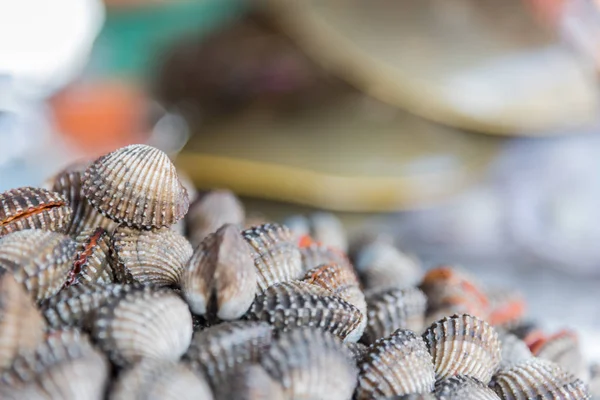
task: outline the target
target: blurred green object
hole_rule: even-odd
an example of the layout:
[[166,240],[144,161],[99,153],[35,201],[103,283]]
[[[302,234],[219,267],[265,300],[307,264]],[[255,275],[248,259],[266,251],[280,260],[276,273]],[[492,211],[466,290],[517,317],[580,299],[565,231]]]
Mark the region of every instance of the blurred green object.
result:
[[237,16],[247,8],[247,2],[240,0],[190,0],[174,2],[163,5],[153,5],[146,8],[124,11],[108,11],[105,25],[96,41],[87,70],[87,75],[93,78],[117,77],[138,80],[147,80],[153,73],[162,54],[173,41],[192,33],[200,34],[207,33]]

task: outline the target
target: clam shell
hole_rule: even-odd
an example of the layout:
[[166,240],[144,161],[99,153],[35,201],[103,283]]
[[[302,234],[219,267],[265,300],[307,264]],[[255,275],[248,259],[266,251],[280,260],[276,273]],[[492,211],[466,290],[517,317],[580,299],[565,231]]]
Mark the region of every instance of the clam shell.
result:
[[73,266],[65,283],[66,286],[77,284],[92,284],[96,283],[103,284],[109,284],[114,282],[115,278],[111,263],[112,259],[110,253],[110,236],[104,228],[99,227],[95,229],[82,232],[76,239],[78,245]]
[[72,217],[71,210],[67,201],[64,197],[57,193],[40,188],[28,187],[12,189],[0,194],[0,237],[13,232],[29,229],[40,229],[62,233],[66,233]]
[[274,344],[264,356],[261,363],[267,372],[277,381],[281,383],[288,398],[301,399],[315,399],[346,400],[351,398],[356,382],[357,370],[346,349],[339,339],[330,333],[315,329],[307,328],[299,328],[281,334],[278,341]]
[[252,256],[257,273],[257,279],[258,289],[263,291],[270,286],[280,282],[284,282],[292,280],[301,276],[302,272],[302,266],[300,252],[290,232],[286,227],[276,224],[267,223],[266,224],[244,230],[242,234],[246,241],[250,244]]
[[138,230],[122,226],[115,230],[111,243],[112,255],[114,259],[115,275],[117,281],[126,283],[135,282],[160,286],[166,286],[178,284],[185,267],[193,252],[192,248],[186,238],[168,228],[145,230]]
[[264,292],[257,296],[248,314],[248,318],[252,320],[260,320],[268,322],[277,329],[284,332],[297,327],[316,327],[334,334],[346,341],[356,341],[360,338],[358,331],[363,317],[358,309],[329,291],[318,286],[302,282],[284,282],[270,287]]
[[501,359],[501,350],[498,335],[494,329],[484,321],[472,316],[466,314],[451,316],[434,323],[424,332],[423,337],[432,356],[437,380],[445,379],[454,375],[463,375],[475,378],[483,383],[487,384],[498,367]]
[[15,232],[0,238],[0,269],[4,268],[13,274],[16,280],[24,285],[34,300],[40,301],[55,295],[61,288],[65,282],[73,262],[77,246],[76,242],[63,234],[54,232],[35,229]]
[[427,300],[423,292],[416,288],[408,288],[406,289],[390,289],[372,294],[367,297],[368,312],[367,325],[363,339],[364,343],[373,343],[378,339],[382,338],[391,334],[398,329],[409,329],[416,332],[422,332],[424,327],[424,322]]
[[196,200],[191,204],[186,219],[188,232],[191,244],[195,247],[201,242],[210,234],[215,232],[222,226],[226,224],[231,224],[237,226],[241,229],[245,219],[245,214],[244,207],[234,193],[228,190],[220,189],[200,194]]
[[436,383],[435,388],[435,394],[438,400],[443,400],[501,400],[495,392],[479,381],[471,377],[459,375],[442,380]]
[[213,400],[213,395],[206,381],[183,364],[170,361],[145,359],[129,369],[121,372],[114,387],[111,391],[108,398],[112,400],[129,400],[133,399],[156,400],[187,400],[200,399]]
[[584,358],[577,333],[570,331],[564,330],[536,343],[530,347],[532,354],[540,358],[555,362],[563,368],[585,382],[589,379],[589,371],[588,366]]
[[339,218],[332,213],[322,212],[317,212],[305,217],[301,215],[297,215],[286,218],[283,224],[289,228],[297,238],[306,235],[310,235],[316,241],[328,247],[332,247],[340,250],[344,252],[348,251],[348,241],[345,229]]
[[187,349],[190,343],[192,335],[192,319],[187,304],[178,296],[169,290],[158,290],[150,287],[146,287],[138,290],[123,292],[104,303],[96,312],[91,328],[92,335],[100,347],[110,358],[116,364],[122,366],[135,363],[144,358],[150,358],[175,361],[179,359]]
[[44,337],[45,322],[28,294],[22,286],[15,280],[11,274],[5,273],[0,275],[0,371],[4,369],[10,365],[17,354],[24,352],[32,351],[43,341]]
[[336,264],[354,272],[354,268],[346,256],[343,252],[315,241],[308,236],[303,236],[298,241],[302,260],[303,270],[308,271],[324,264]]
[[102,353],[93,348],[86,337],[75,331],[60,331],[53,334],[32,353],[24,354],[16,359],[11,368],[0,376],[0,398],[18,400],[27,399],[70,399],[77,400],[81,399],[100,400],[104,398],[104,392],[109,378],[109,364]]
[[524,361],[532,358],[533,356],[527,344],[515,335],[507,331],[499,330],[499,337],[501,344],[501,361],[500,368],[505,369],[522,361]]
[[185,216],[189,206],[189,200],[187,192],[179,180],[174,166],[165,153],[150,146],[137,144],[124,147],[99,158],[86,169],[83,181],[83,193],[92,205],[101,213],[112,220],[132,227],[149,229],[154,227],[158,228],[172,225]]
[[285,396],[282,386],[269,375],[262,366],[255,364],[250,364],[237,368],[231,377],[230,381],[215,389],[216,399],[225,400],[233,399],[240,400],[284,400],[289,398]]
[[181,280],[181,286],[186,300],[195,314],[206,315],[209,309],[215,310],[217,317],[223,320],[237,319],[246,313],[254,299],[256,291],[256,272],[249,247],[236,226],[227,223],[210,235],[197,247],[188,263]]
[[356,400],[361,400],[377,398],[385,398],[414,393],[427,393],[433,390],[435,379],[434,369],[431,357],[423,340],[412,331],[399,329],[388,337],[376,341],[368,350],[359,365],[360,371],[355,396]]
[[553,362],[536,358],[532,358],[506,369],[500,370],[492,379],[490,386],[503,400],[526,400],[530,399],[549,400],[553,399],[568,400],[582,400],[589,399],[590,395],[584,383],[571,374],[565,371]]
[[489,323],[495,326],[509,327],[517,325],[522,320],[525,315],[526,309],[525,301],[522,295],[517,291],[507,288],[488,288],[485,293],[489,301],[489,312],[488,319]]
[[272,326],[263,322],[237,321],[233,322],[227,322],[195,332],[190,346],[184,357],[191,366],[205,374],[214,389],[227,383],[237,368],[250,363],[258,362],[263,353],[267,350],[271,343],[273,334]]

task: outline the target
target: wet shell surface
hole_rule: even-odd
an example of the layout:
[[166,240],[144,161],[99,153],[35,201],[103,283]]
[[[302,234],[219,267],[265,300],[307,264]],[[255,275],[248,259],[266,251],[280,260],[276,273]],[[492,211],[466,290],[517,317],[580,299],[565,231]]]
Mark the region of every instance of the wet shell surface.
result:
[[237,321],[233,322],[227,322],[195,332],[190,346],[183,358],[196,369],[202,371],[209,380],[212,386],[216,388],[229,382],[236,369],[246,364],[258,362],[263,353],[268,349],[272,341],[273,331],[270,325],[263,322]]
[[32,300],[21,284],[16,281],[10,273],[4,273],[0,275],[0,371],[9,366],[17,355],[22,352],[32,351],[43,341],[44,337],[45,321],[35,306]]
[[262,358],[261,364],[272,377],[283,386],[287,398],[302,399],[317,399],[346,400],[351,398],[356,382],[357,370],[342,342],[332,334],[320,330],[308,328],[299,328],[281,334],[278,340]]
[[504,369],[525,360],[531,359],[533,356],[529,348],[526,343],[515,335],[507,331],[499,330],[499,337],[501,344],[501,361],[500,368]]
[[104,356],[92,346],[86,337],[75,331],[59,331],[54,333],[32,353],[24,354],[16,359],[12,366],[0,376],[0,398],[13,400],[32,399],[67,399],[77,400],[81,399],[100,400],[104,398],[104,392],[109,378],[109,364]]
[[16,280],[24,285],[34,300],[40,301],[55,295],[61,288],[67,279],[68,273],[71,269],[77,246],[76,242],[64,234],[34,229],[15,232],[0,238],[0,269],[5,269],[12,273]]
[[184,217],[189,207],[188,193],[179,180],[174,166],[166,154],[160,150],[146,145],[130,145],[101,157],[89,166],[85,172],[83,182],[83,193],[92,205],[102,214],[115,221],[132,227],[148,229],[171,226]]
[[187,349],[190,343],[192,335],[192,318],[187,305],[181,298],[171,291],[146,287],[139,290],[124,292],[108,301],[98,309],[91,327],[92,336],[103,351],[107,353],[113,362],[121,366],[132,364],[144,358],[150,358],[175,361],[179,359]]
[[210,235],[196,248],[184,271],[181,281],[181,285],[184,296],[194,314],[205,315],[210,310],[214,310],[218,318],[225,320],[237,319],[247,312],[255,297],[257,276],[249,246],[241,235],[239,229],[234,225],[226,224]]
[[567,371],[571,373],[583,381],[587,381],[589,377],[589,370],[581,349],[578,336],[575,332],[565,330],[557,333],[537,342],[531,346],[531,352],[536,356],[540,358],[555,362]]
[[62,233],[66,233],[72,218],[71,209],[66,199],[58,193],[52,192],[41,188],[23,187],[21,188],[12,189],[0,194],[0,237],[10,233],[27,229],[40,229]]
[[503,400],[526,400],[530,399],[549,400],[553,399],[568,400],[582,400],[589,399],[590,395],[584,383],[571,374],[562,369],[557,364],[547,360],[534,358],[524,361],[507,369],[500,370],[493,378],[490,386]]
[[257,281],[258,289],[262,291],[277,283],[289,281],[300,277],[303,273],[300,252],[288,228],[277,224],[268,223],[263,225],[244,230],[242,234],[245,239],[250,245],[251,249],[251,253],[257,273]]
[[377,340],[374,344],[370,346],[359,364],[360,371],[356,391],[356,400],[379,398],[386,398],[414,393],[427,393],[433,390],[435,379],[434,369],[431,356],[428,352],[423,339],[410,330],[398,330],[391,335],[385,338]]
[[96,228],[96,229],[82,232],[76,239],[78,245],[72,269],[69,273],[65,286],[81,284],[95,284],[93,283],[106,284],[113,283],[115,279],[113,268],[111,264],[112,260],[110,254],[110,236],[104,228]]
[[270,287],[264,292],[257,296],[248,314],[249,319],[269,322],[276,330],[285,331],[298,327],[315,327],[332,333],[344,340],[352,342],[357,341],[360,337],[358,330],[361,325],[362,315],[358,309],[329,291],[318,286],[302,282],[285,282]]
[[436,378],[440,380],[448,378],[454,375],[463,375],[475,378],[485,384],[489,382],[493,374],[497,369],[501,360],[501,349],[498,335],[492,327],[484,321],[470,315],[464,314],[445,318],[432,324],[424,333],[423,337],[432,356],[435,368]]
[[195,373],[184,364],[171,361],[145,359],[129,369],[121,372],[114,387],[111,391],[108,398],[112,400],[128,400],[133,399],[156,400],[191,400],[195,399],[212,400],[213,396],[207,382],[199,375]]
[[436,383],[435,390],[435,394],[438,400],[501,400],[495,392],[479,381],[473,378],[466,376],[458,375],[443,380]]
[[227,400],[231,399],[242,400],[284,400],[289,398],[285,396],[282,385],[270,376],[261,365],[255,364],[244,364],[243,366],[236,368],[229,381],[215,389],[215,398],[221,400]]
[[422,332],[424,327],[424,322],[427,300],[423,292],[416,288],[409,288],[405,289],[390,289],[374,293],[367,297],[368,315],[367,321],[368,321],[363,341],[369,344],[374,342],[378,339],[382,338],[391,334],[398,329],[409,329],[415,332]]
[[112,254],[117,282],[136,282],[161,286],[166,286],[178,284],[185,267],[193,252],[192,248],[186,238],[168,228],[145,230],[138,230],[122,226],[116,229],[112,239]]

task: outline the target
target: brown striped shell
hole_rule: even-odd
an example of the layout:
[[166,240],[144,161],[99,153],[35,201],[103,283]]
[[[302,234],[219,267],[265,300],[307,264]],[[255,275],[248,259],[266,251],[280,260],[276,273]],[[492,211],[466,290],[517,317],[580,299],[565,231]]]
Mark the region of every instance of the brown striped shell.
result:
[[34,350],[44,339],[45,322],[28,294],[22,286],[8,273],[0,273],[0,371],[9,366],[17,355],[17,354]]
[[423,292],[416,288],[398,289],[394,288],[370,294],[367,298],[368,313],[367,311],[367,327],[363,339],[364,342],[369,344],[374,342],[379,339],[389,335],[398,329],[409,329],[415,332],[422,332],[424,327],[424,320],[427,300]]
[[179,359],[187,349],[190,343],[192,335],[192,319],[187,305],[181,298],[171,291],[145,287],[138,290],[122,292],[117,296],[111,298],[96,311],[94,320],[91,327],[92,336],[103,351],[107,353],[111,360],[118,365],[123,366],[135,363],[144,358],[150,358],[175,361]]
[[457,375],[437,382],[435,386],[435,395],[438,400],[501,400],[495,392],[479,381],[471,377],[461,375]]
[[363,400],[375,398],[385,398],[414,393],[428,393],[433,389],[435,381],[434,369],[431,356],[428,352],[423,339],[410,330],[403,330],[399,329],[390,336],[378,340],[370,346],[359,364],[359,377],[355,395],[357,400]]
[[0,376],[0,398],[8,400],[39,399],[53,399],[76,400],[84,399],[95,400],[103,399],[109,376],[109,364],[104,355],[94,348],[86,337],[76,331],[60,331],[53,333],[32,353],[24,354],[16,359],[12,366]]
[[589,373],[588,366],[581,349],[577,333],[569,330],[564,330],[550,336],[544,340],[540,340],[530,347],[531,351],[536,357],[555,362],[564,369],[583,381],[587,381],[589,377]]
[[227,400],[231,399],[240,400],[285,400],[290,399],[285,396],[282,385],[276,381],[267,373],[263,367],[257,364],[245,364],[236,369],[231,378],[227,383],[215,388],[215,398],[221,400]]
[[185,215],[189,206],[189,200],[187,192],[179,180],[174,166],[166,154],[160,150],[150,146],[137,144],[124,147],[99,158],[86,169],[83,181],[83,194],[100,213],[117,222],[141,229],[159,228],[173,225]]
[[584,383],[571,374],[565,371],[553,362],[536,358],[532,358],[506,369],[501,370],[495,374],[490,384],[491,388],[504,400],[526,400],[530,399],[543,400],[581,400],[590,399],[590,395]]
[[0,238],[0,269],[5,269],[12,273],[16,280],[24,285],[34,300],[40,301],[50,297],[57,293],[65,282],[73,262],[77,246],[76,242],[67,236],[56,232],[35,229],[15,232]]
[[206,381],[199,375],[195,373],[185,365],[178,362],[150,359],[144,359],[131,368],[120,373],[114,386],[109,395],[110,400],[129,400],[133,399],[156,400],[192,400],[196,399],[209,400],[213,399],[212,393]]
[[307,328],[298,328],[281,334],[278,340],[262,358],[261,364],[272,377],[283,386],[287,398],[300,399],[311,399],[346,400],[351,398],[356,383],[357,370],[343,344],[339,339],[330,333],[315,329]]
[[258,289],[263,291],[270,286],[280,282],[286,282],[300,277],[302,273],[302,265],[299,250],[288,228],[277,224],[268,223],[260,226],[247,229],[242,232],[243,236],[250,245],[252,255],[257,273],[257,281]]
[[185,298],[194,314],[205,315],[209,310],[214,310],[218,318],[225,320],[237,319],[247,312],[254,299],[256,291],[256,271],[249,247],[235,225],[227,224],[205,238],[195,250],[186,267],[181,280],[181,287]]
[[432,324],[424,333],[423,337],[432,356],[438,381],[454,375],[463,375],[473,377],[486,384],[490,381],[491,377],[498,367],[501,360],[501,350],[498,335],[492,327],[484,321],[470,315],[464,314],[445,318]]
[[65,286],[81,284],[87,285],[96,283],[101,284],[109,284],[114,282],[115,278],[112,265],[111,266],[112,259],[110,253],[110,236],[104,228],[99,227],[93,230],[84,231],[75,239],[78,244],[72,269],[69,273]]
[[269,322],[277,330],[284,332],[297,327],[316,327],[334,334],[346,341],[357,341],[360,337],[357,332],[361,324],[362,315],[357,308],[325,289],[318,286],[302,282],[284,282],[270,287],[264,292],[257,296],[248,314],[248,319]]
[[138,230],[122,226],[114,231],[111,246],[116,280],[120,282],[136,282],[161,286],[166,286],[178,284],[185,267],[193,252],[192,248],[186,238],[168,228],[145,230]]
[[501,344],[501,361],[500,368],[504,369],[525,360],[531,359],[533,356],[529,348],[526,343],[515,335],[509,332],[501,330],[498,330],[499,337]]
[[10,233],[27,229],[40,229],[62,233],[66,233],[72,218],[71,209],[66,199],[59,194],[42,188],[26,187],[12,189],[0,194],[0,237]]

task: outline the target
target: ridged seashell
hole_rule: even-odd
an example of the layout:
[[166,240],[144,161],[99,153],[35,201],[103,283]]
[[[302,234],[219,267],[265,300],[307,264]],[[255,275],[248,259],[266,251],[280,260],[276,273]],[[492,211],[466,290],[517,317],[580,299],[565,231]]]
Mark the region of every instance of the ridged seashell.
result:
[[120,282],[136,282],[161,286],[177,285],[188,261],[192,257],[193,250],[186,238],[168,228],[145,230],[138,230],[122,226],[114,231],[111,246],[116,280]]
[[308,271],[321,265],[326,264],[336,264],[354,272],[354,268],[346,256],[342,251],[325,245],[315,241],[309,236],[303,236],[298,241],[302,260],[303,270]]
[[438,400],[501,400],[495,392],[479,381],[471,377],[461,375],[457,375],[443,380],[436,383],[435,388],[435,394]]
[[581,350],[578,336],[575,332],[564,330],[557,333],[537,342],[530,347],[532,354],[540,358],[555,362],[563,368],[585,382],[589,379],[589,369]]
[[66,233],[72,217],[71,210],[67,201],[64,197],[57,193],[40,188],[28,187],[12,189],[0,194],[0,237],[13,232],[29,229],[40,229],[62,233]]
[[472,316],[464,314],[451,316],[434,323],[424,332],[423,337],[432,356],[435,368],[436,376],[438,380],[444,379],[454,375],[463,375],[473,377],[485,384],[489,382],[493,374],[497,369],[501,360],[501,349],[498,335],[494,329],[484,321]]
[[77,246],[76,242],[67,236],[56,232],[33,229],[15,232],[0,238],[0,269],[4,268],[12,273],[16,280],[24,285],[34,300],[40,301],[55,295],[61,288],[65,282],[73,261]]
[[115,279],[113,270],[111,265],[110,246],[110,236],[104,228],[97,228],[91,231],[84,231],[77,237],[76,241],[78,245],[73,266],[68,275],[65,286],[80,284],[92,284],[96,283],[103,284],[108,284],[113,283]]
[[354,361],[359,362],[367,352],[369,348],[365,345],[361,343],[357,342],[345,342],[345,344],[351,355],[354,360]]
[[390,289],[380,292],[373,293],[367,297],[368,312],[367,325],[363,339],[364,343],[373,343],[378,339],[382,338],[391,334],[398,329],[409,329],[415,332],[422,332],[424,328],[424,322],[427,300],[423,292],[416,288],[409,288],[405,289]]
[[68,200],[72,214],[72,220],[68,227],[67,233],[72,236],[78,236],[84,231],[93,230],[99,227],[104,228],[110,233],[118,226],[118,223],[100,214],[83,195],[82,183],[84,170],[65,170],[55,178],[52,190],[62,195]]
[[257,272],[257,281],[258,289],[262,291],[277,283],[289,281],[300,277],[303,272],[300,253],[288,228],[277,224],[268,223],[263,225],[244,230],[242,234],[251,247],[251,252]]
[[144,359],[131,368],[120,373],[115,384],[108,397],[111,400],[130,400],[134,399],[155,400],[192,400],[196,399],[209,400],[213,399],[212,393],[206,381],[183,364],[171,361]]
[[377,398],[385,398],[414,393],[427,393],[433,390],[435,379],[434,368],[431,356],[428,351],[423,339],[410,330],[398,330],[390,336],[377,340],[368,350],[359,365],[360,372],[355,396],[357,400],[363,400]]
[[105,388],[108,382],[109,370],[109,364],[102,353],[93,348],[88,339],[76,331],[60,331],[53,334],[32,353],[28,353],[18,357],[10,368],[0,376],[0,398],[8,400],[39,399],[53,399],[78,400],[82,399],[99,400],[103,399]]
[[512,333],[501,330],[498,331],[501,347],[501,361],[500,368],[504,369],[523,361],[532,358],[533,356],[530,350],[525,342]]
[[256,272],[249,247],[236,226],[227,224],[205,238],[195,250],[186,267],[181,280],[181,287],[185,298],[194,314],[206,315],[209,310],[214,310],[218,318],[225,320],[237,319],[247,312],[253,301],[256,293]]
[[248,364],[237,368],[227,383],[215,388],[215,398],[221,400],[227,400],[231,399],[240,400],[284,400],[288,399],[284,393],[282,385],[274,380],[265,370],[262,366],[255,364]]
[[12,275],[7,273],[0,273],[0,371],[9,366],[17,354],[33,350],[43,341],[44,337],[45,322],[30,297],[21,284],[15,281]]
[[299,215],[288,217],[283,223],[298,237],[306,235],[310,235],[315,241],[342,251],[346,252],[348,248],[348,241],[344,227],[338,217],[331,213],[323,212],[317,212],[306,217]]
[[187,192],[179,180],[174,166],[166,154],[160,150],[150,146],[137,144],[125,147],[101,157],[89,166],[85,172],[83,182],[83,194],[100,213],[117,222],[126,224],[131,227],[150,229],[171,226],[185,216],[189,206],[189,200]]
[[196,200],[190,206],[189,212],[186,217],[188,235],[194,248],[210,234],[213,233],[222,226],[226,224],[231,224],[236,226],[241,229],[244,223],[245,217],[244,207],[234,193],[228,190],[223,189],[219,189],[200,194]]
[[504,400],[527,400],[531,399],[548,400],[558,399],[563,400],[582,400],[589,399],[590,395],[584,383],[571,374],[563,370],[556,364],[550,361],[537,358],[533,358],[513,366],[508,369],[501,370],[495,374],[490,384],[491,388]]
[[438,400],[438,399],[434,394],[428,393],[423,393],[421,394],[409,394],[401,396],[396,396],[391,398],[391,399],[396,400]]
[[246,364],[258,362],[263,353],[267,350],[272,341],[273,331],[270,325],[263,322],[236,321],[234,322],[227,322],[195,332],[190,346],[184,357],[195,369],[202,371],[209,380],[213,389],[226,384],[236,368]]
[[362,315],[357,308],[327,290],[315,285],[302,282],[284,282],[270,287],[264,292],[258,295],[249,311],[248,318],[255,320],[260,320],[268,322],[278,330],[285,331],[298,327],[316,327],[335,334],[345,341],[355,342],[360,338],[358,330],[361,324]]
[[176,361],[184,354],[190,343],[192,335],[192,318],[187,305],[181,298],[171,291],[154,289],[149,286],[139,290],[123,292],[107,301],[96,311],[94,320],[91,327],[91,333],[102,350],[107,353],[113,362],[121,366],[132,364],[144,358],[150,358]]
[[305,328],[299,328],[281,334],[278,340],[262,358],[261,363],[267,372],[277,381],[281,383],[288,398],[301,399],[311,399],[346,400],[351,398],[356,382],[357,370],[346,349],[339,339],[327,332],[315,329]]
[[522,320],[525,315],[526,309],[525,301],[522,295],[517,291],[507,288],[488,288],[485,292],[489,302],[489,311],[488,322],[495,326],[509,327],[517,324]]

